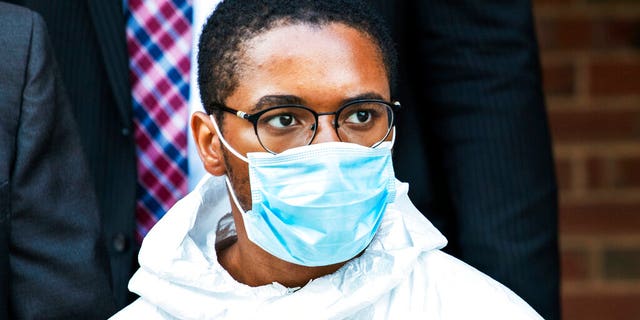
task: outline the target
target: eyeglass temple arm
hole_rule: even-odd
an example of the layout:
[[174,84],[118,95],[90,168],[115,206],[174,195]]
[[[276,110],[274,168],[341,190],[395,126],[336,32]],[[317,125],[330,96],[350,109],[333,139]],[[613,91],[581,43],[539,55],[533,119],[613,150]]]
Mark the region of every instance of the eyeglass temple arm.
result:
[[231,113],[242,119],[249,119],[251,115],[245,112],[231,108],[228,107],[222,104],[217,103],[213,103],[211,107],[216,108],[226,112]]

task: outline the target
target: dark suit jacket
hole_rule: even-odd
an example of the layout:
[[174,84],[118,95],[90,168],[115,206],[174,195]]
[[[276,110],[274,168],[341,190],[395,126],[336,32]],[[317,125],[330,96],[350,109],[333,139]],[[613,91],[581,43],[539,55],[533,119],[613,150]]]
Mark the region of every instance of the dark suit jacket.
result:
[[402,102],[403,108],[399,115],[394,164],[398,178],[410,182],[410,196],[417,206],[450,240],[446,250],[509,287],[524,299],[546,319],[559,319],[559,271],[557,237],[557,194],[549,132],[541,87],[538,51],[534,30],[530,1],[369,0],[388,21],[399,51],[400,77],[394,96]]
[[39,0],[18,0],[13,2],[26,6],[40,13],[47,24],[66,88],[73,106],[73,112],[78,123],[81,140],[88,159],[90,173],[95,183],[103,225],[103,230],[111,264],[112,284],[118,307],[124,307],[127,303],[127,283],[133,272],[139,247],[134,240],[135,221],[136,175],[135,148],[133,136],[131,92],[129,79],[128,56],[126,49],[125,24],[121,0],[75,0],[61,1]]
[[103,319],[115,311],[110,291],[106,256],[100,239],[100,224],[94,191],[87,169],[69,103],[65,96],[51,51],[44,23],[39,16],[23,8],[0,2],[0,123],[0,319]]

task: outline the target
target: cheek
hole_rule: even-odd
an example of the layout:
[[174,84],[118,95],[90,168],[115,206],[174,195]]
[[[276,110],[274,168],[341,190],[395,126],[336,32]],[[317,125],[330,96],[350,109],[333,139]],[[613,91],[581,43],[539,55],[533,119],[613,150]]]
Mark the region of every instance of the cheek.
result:
[[[225,120],[225,125],[222,130],[222,133],[230,147],[245,157],[250,152],[265,152],[256,135],[255,130],[252,124],[242,119],[232,116]],[[244,161],[240,159],[225,147],[222,151],[228,176],[234,189],[234,192],[243,209],[246,211],[250,210],[252,204],[248,168],[248,164]]]
[[233,187],[235,194],[240,204],[245,211],[250,210],[252,205],[251,197],[250,184],[248,172],[248,164],[238,158],[226,149],[223,154],[227,170],[227,175],[229,178]]
[[223,129],[223,136],[233,149],[246,156],[247,152],[261,152],[265,151],[262,147],[256,134],[253,124],[245,120],[232,116],[232,118]]

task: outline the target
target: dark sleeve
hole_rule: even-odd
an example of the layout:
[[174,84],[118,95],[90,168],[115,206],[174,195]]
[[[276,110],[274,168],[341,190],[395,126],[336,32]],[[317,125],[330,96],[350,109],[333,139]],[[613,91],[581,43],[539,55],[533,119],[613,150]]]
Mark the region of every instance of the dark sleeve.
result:
[[40,14],[46,22],[53,48],[78,127],[82,146],[87,159],[89,171],[96,191],[105,243],[109,254],[114,294],[119,308],[126,306],[134,296],[127,289],[128,282],[136,269],[139,246],[134,239],[135,223],[136,184],[137,179],[136,168],[135,142],[133,132],[132,108],[124,14],[121,0],[78,0],[62,1],[40,0],[9,0],[27,7]]
[[[433,201],[427,204],[425,216],[444,216],[451,223],[443,230],[450,241],[455,255],[509,287],[529,303],[546,319],[559,319],[559,276],[557,234],[557,193],[549,132],[541,85],[538,51],[533,25],[530,1],[481,1],[422,0],[403,2],[394,23],[400,26],[401,71],[405,74],[400,92],[411,91],[408,101],[414,102],[406,112],[416,115],[419,122],[420,137],[424,140],[424,156],[429,164],[429,185],[435,196],[420,197]],[[397,157],[416,158],[415,154],[408,153]]]
[[89,179],[75,124],[51,55],[45,27],[41,18],[34,14],[26,15],[28,28],[32,28],[21,103],[15,144],[15,156],[10,178],[11,205],[10,220],[10,315],[16,319],[105,319],[114,312],[105,253],[100,237],[100,224],[93,187]]

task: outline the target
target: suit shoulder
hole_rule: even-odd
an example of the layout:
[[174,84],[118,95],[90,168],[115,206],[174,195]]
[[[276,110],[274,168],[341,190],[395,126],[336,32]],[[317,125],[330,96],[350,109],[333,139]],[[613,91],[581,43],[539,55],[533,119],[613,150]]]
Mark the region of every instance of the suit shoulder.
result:
[[[9,31],[24,29],[30,30],[32,25],[35,23],[43,24],[43,20],[39,14],[27,8],[16,5],[3,2],[0,2],[0,30]],[[5,32],[9,34],[13,32]]]
[[9,3],[4,2],[0,2],[0,17],[3,20],[8,19],[11,17],[23,18],[31,14],[33,12],[29,9],[24,7]]
[[[47,33],[44,19],[38,13],[27,8],[11,4],[0,2],[0,47],[10,49],[3,54],[3,59],[13,58],[14,59],[22,58],[21,55],[28,51],[33,41],[33,37],[42,37]],[[13,54],[13,57],[7,55]]]
[[19,93],[27,80],[27,72],[32,60],[42,60],[47,55],[46,48],[48,45],[46,24],[43,19],[38,13],[26,8],[11,4],[0,2],[0,44],[2,61],[11,61],[11,63],[0,64],[0,74],[4,75],[0,80],[0,84],[9,92],[14,92]]

